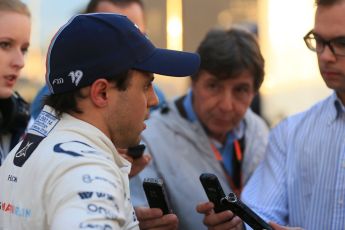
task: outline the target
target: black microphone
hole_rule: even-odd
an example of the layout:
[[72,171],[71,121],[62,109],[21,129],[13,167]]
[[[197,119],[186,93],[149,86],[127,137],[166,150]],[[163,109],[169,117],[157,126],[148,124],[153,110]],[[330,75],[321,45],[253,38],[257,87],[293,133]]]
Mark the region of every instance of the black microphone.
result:
[[235,194],[231,192],[229,195],[221,199],[221,203],[230,210],[236,215],[240,217],[245,223],[255,230],[260,230],[264,229],[268,230],[272,230],[274,229],[259,216],[240,200],[237,198]]
[[139,144],[139,145],[131,147],[128,148],[128,155],[129,155],[134,159],[140,158],[143,154],[146,147],[145,145],[141,144]]

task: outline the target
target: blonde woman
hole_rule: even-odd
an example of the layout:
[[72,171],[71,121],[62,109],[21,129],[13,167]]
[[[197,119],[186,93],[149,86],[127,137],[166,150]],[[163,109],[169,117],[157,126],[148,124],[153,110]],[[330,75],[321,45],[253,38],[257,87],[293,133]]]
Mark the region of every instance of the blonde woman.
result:
[[25,63],[24,58],[29,46],[30,34],[31,26],[30,13],[26,5],[18,0],[0,0],[0,166],[8,153],[18,142],[24,131],[27,124],[28,117],[28,104],[20,97],[18,93],[14,92],[14,87],[20,75],[20,72]]

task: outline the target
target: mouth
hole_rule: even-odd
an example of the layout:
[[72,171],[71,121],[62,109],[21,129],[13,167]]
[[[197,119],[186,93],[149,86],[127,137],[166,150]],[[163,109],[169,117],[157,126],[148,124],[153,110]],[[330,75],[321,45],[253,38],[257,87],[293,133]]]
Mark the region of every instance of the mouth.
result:
[[147,113],[145,115],[144,121],[148,120],[150,116],[150,111],[147,111]]
[[10,75],[5,75],[4,78],[6,82],[6,83],[8,86],[13,87],[16,82],[16,81],[18,77],[17,75],[12,74]]
[[340,71],[335,68],[330,67],[326,65],[320,68],[322,74],[327,75],[339,75],[340,73]]
[[335,70],[325,69],[323,70],[322,71],[323,74],[327,74],[331,75],[334,74],[332,75],[337,74],[338,74],[338,71]]
[[[231,123],[232,121],[233,120],[228,118],[231,116],[226,116],[222,115],[224,116],[215,117],[214,119],[216,122],[223,123]],[[227,118],[224,118],[225,117]]]
[[326,79],[330,80],[334,79],[334,80],[338,78],[340,74],[339,72],[333,71],[322,71],[322,76]]

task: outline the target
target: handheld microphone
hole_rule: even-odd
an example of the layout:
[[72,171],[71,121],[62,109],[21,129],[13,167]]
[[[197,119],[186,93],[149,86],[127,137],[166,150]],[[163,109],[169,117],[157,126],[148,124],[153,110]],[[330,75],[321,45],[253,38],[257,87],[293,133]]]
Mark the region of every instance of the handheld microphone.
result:
[[240,200],[237,198],[235,194],[231,192],[229,195],[221,199],[221,203],[230,210],[236,215],[240,217],[245,223],[255,230],[260,230],[264,229],[268,230],[272,230],[274,229],[259,216]]

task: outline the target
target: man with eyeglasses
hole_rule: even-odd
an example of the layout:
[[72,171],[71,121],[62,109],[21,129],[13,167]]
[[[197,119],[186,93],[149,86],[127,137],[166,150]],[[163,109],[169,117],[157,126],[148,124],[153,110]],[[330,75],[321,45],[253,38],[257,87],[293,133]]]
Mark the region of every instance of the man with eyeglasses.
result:
[[[310,230],[345,229],[345,94],[345,0],[316,0],[317,7],[314,28],[304,37],[307,47],[317,54],[320,72],[327,86],[334,90],[333,94],[313,106],[307,111],[287,118],[274,128],[271,133],[265,158],[251,177],[242,194],[242,200],[256,212],[267,221],[279,223],[271,225],[276,229],[290,229],[282,226],[299,227]],[[243,229],[243,224],[231,219],[231,211],[213,215],[204,203],[198,207],[199,212],[206,213],[204,220],[209,229]]]
[[323,38],[313,30],[311,30],[304,38],[304,40],[306,44],[309,49],[320,54],[324,51],[326,46],[329,46],[328,47],[333,54],[337,56],[345,56],[345,36],[341,36],[337,37],[327,40]]

